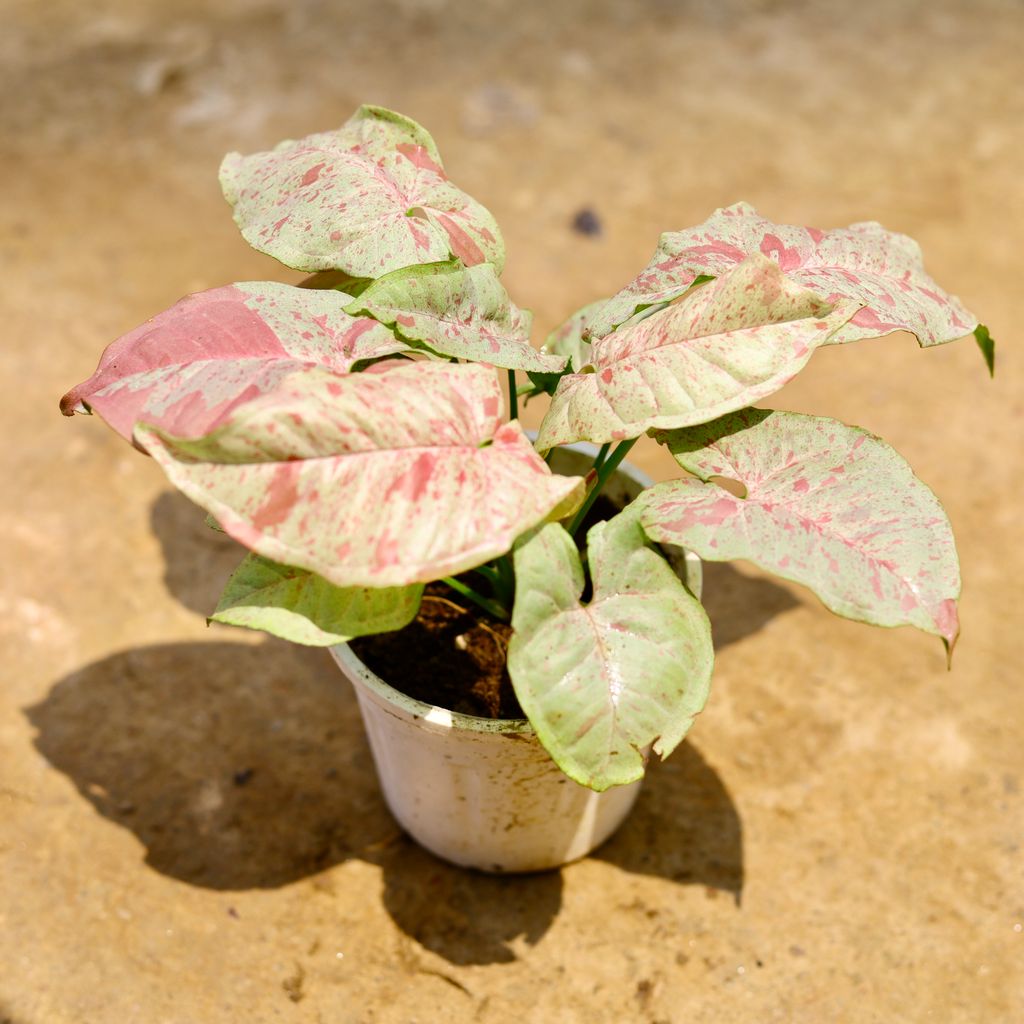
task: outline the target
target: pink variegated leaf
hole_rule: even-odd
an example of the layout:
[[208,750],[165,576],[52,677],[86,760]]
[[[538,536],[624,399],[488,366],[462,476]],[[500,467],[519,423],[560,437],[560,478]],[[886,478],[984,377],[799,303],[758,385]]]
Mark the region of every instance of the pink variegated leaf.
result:
[[683,294],[699,275],[720,276],[752,254],[760,253],[776,261],[793,280],[832,303],[842,298],[856,301],[862,307],[844,328],[831,336],[828,344],[843,343],[905,330],[914,334],[922,346],[942,344],[972,333],[979,322],[955,297],[943,291],[925,271],[919,245],[906,235],[890,232],[875,222],[858,223],[846,228],[826,230],[773,223],[744,202],[718,210],[700,226],[662,235],[655,256],[640,275],[589,318],[588,325],[595,336],[602,337],[644,307],[669,301]]
[[424,127],[409,117],[382,107],[371,105],[362,105],[343,127],[330,134],[335,144],[372,159],[376,160],[401,147],[415,147],[423,150],[432,162],[439,167],[443,167],[442,160],[434,139]]
[[565,366],[566,358],[539,353],[529,343],[531,315],[513,306],[492,265],[486,263],[465,269],[455,261],[398,270],[372,283],[346,310],[354,315],[369,316],[393,328],[401,338],[428,346],[435,353],[509,369],[554,373],[560,372]]
[[[936,497],[892,448],[866,431],[823,417],[749,409],[698,427],[656,435],[692,477],[656,485],[637,499],[642,526],[653,540],[685,546],[707,560],[746,559],[781,576],[809,586],[831,610],[846,617],[883,626],[911,625],[941,637],[951,649],[959,630],[956,602],[960,591],[959,567],[950,522]],[[715,476],[740,481],[747,496],[738,497],[714,481]]]
[[773,261],[756,254],[722,277],[695,290],[686,300],[597,341],[591,350],[589,372],[563,376],[540,429],[537,444],[540,450],[583,439],[599,443],[634,438],[652,428],[671,429],[705,422],[759,400],[781,388],[806,364],[814,350],[845,324],[859,307],[845,300],[835,307],[788,278]]
[[142,419],[175,435],[195,437],[212,430],[238,404],[270,391],[286,376],[306,364],[318,364],[341,374],[357,362],[409,350],[409,346],[372,319],[351,316],[343,310],[352,297],[336,291],[312,291],[272,282],[244,282],[188,296],[107,347],[93,376],[63,396],[60,409],[69,416],[78,408],[96,412],[125,437],[131,439],[134,424]]
[[136,437],[186,495],[213,515],[228,534],[265,558],[314,572],[338,587],[391,587],[432,580],[471,568],[507,551],[518,536],[582,494],[583,479],[553,476],[517,423],[503,423],[502,396],[494,371],[484,366],[424,362],[379,365],[364,373],[338,376],[318,367],[305,367],[268,395],[236,408],[217,430],[200,440],[178,439],[151,427],[137,427]]
[[235,221],[250,245],[293,268],[308,271],[339,270],[356,278],[374,279],[402,267],[459,258],[466,267],[490,261],[500,271],[504,261],[503,242],[495,220],[485,208],[449,181],[432,148],[414,141],[399,141],[391,123],[362,119],[334,131],[315,134],[300,140],[283,142],[272,151],[243,156],[235,152],[224,158],[220,172],[222,191],[234,209]]

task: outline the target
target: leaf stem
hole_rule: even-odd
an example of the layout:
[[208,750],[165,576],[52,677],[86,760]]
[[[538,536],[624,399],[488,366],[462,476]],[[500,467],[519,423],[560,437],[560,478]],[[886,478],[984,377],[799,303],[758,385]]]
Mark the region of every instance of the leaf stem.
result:
[[511,607],[514,601],[515,591],[515,574],[512,559],[508,553],[496,559],[495,565],[499,576],[498,595],[500,602],[506,607]]
[[510,420],[516,420],[518,417],[518,397],[516,384],[515,371],[511,369],[507,369],[508,379],[509,401],[510,411],[509,416]]
[[610,447],[610,441],[602,445],[596,457],[592,467],[593,471],[598,471],[604,463],[607,457]]
[[508,610],[497,602],[485,597],[467,585],[452,577],[444,577],[441,581],[461,595],[484,610],[493,617],[503,621],[509,621],[510,616]]
[[620,443],[601,465],[594,485],[573,519],[568,529],[571,536],[575,536],[583,522],[587,513],[593,505],[608,479],[623,460],[638,439],[634,438]]
[[488,581],[494,589],[501,585],[501,577],[495,566],[487,564],[474,567],[471,571],[477,573]]

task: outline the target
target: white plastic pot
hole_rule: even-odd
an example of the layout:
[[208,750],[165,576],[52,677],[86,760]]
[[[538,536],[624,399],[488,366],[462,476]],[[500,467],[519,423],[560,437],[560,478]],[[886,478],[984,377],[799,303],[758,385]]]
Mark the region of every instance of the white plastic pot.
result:
[[[412,699],[374,674],[345,643],[330,651],[354,687],[385,799],[397,822],[422,846],[451,863],[490,872],[528,872],[554,868],[584,856],[606,840],[625,819],[639,795],[640,782],[597,793],[572,782],[553,763],[526,720],[494,720],[459,714]],[[604,492],[615,504],[625,505],[652,481],[625,463],[607,483]],[[581,444],[557,450],[552,469],[567,475],[584,475],[597,452],[593,445]],[[668,555],[693,592],[700,596],[701,568],[696,556],[675,550]]]

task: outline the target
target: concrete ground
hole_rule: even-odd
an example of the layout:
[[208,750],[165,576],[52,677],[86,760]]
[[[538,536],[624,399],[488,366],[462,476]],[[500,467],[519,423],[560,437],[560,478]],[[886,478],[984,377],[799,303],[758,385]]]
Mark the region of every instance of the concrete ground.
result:
[[[1018,2],[712,0],[612,2],[225,0],[0,1],[0,296],[6,456],[0,499],[0,641],[0,1020],[6,1024],[413,1024],[632,1024],[898,1022],[1010,1024],[1024,1019],[1024,754],[1019,629],[1024,412],[1020,360],[1024,8]],[[588,299],[612,292],[646,262],[660,230],[696,224],[715,207],[746,198],[775,219],[830,226],[874,218],[921,240],[933,275],[987,322],[1000,343],[999,376],[990,382],[972,341],[922,353],[905,335],[826,351],[771,405],[837,416],[879,432],[905,454],[948,506],[964,565],[963,636],[951,674],[934,638],[836,621],[806,592],[760,578],[747,568],[710,567],[705,587],[720,653],[713,697],[681,751],[655,771],[629,824],[594,857],[545,877],[492,879],[445,867],[401,837],[379,798],[353,699],[324,655],[203,623],[236,554],[147,462],[97,421],[60,419],[57,397],[91,372],[102,345],[187,292],[235,280],[298,277],[245,247],[215,183],[219,156],[338,125],[363,100],[400,108],[432,128],[454,179],[492,208],[507,233],[509,289],[545,329]],[[569,226],[581,208],[595,213],[602,234],[584,237]],[[659,476],[673,471],[663,454],[645,449],[636,460]]]

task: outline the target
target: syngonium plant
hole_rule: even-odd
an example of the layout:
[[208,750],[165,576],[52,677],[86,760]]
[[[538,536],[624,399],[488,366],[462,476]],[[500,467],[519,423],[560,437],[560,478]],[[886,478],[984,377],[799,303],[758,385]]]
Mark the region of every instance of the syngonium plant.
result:
[[[698,227],[663,234],[651,263],[624,289],[577,312],[537,350],[529,344],[530,315],[512,304],[499,279],[505,258],[501,234],[490,212],[449,181],[432,137],[414,121],[380,107],[362,107],[343,127],[251,155],[225,157],[220,182],[244,237],[254,248],[313,276],[301,285],[247,281],[191,295],[109,346],[93,376],[64,396],[61,410],[94,412],[157,461],[173,483],[248,550],[211,618],[318,646],[400,629],[416,616],[425,582],[441,580],[513,627],[507,664],[516,695],[542,743],[567,776],[598,791],[641,777],[648,750],[667,757],[705,704],[714,660],[708,618],[657,545],[679,545],[709,560],[744,559],[807,587],[840,616],[884,626],[911,625],[941,637],[950,651],[958,634],[959,567],[949,521],[934,494],[891,447],[867,431],[827,418],[753,408],[798,374],[818,348],[907,330],[926,348],[974,333],[992,370],[993,344],[985,328],[925,273],[917,243],[871,222],[828,231],[771,223],[743,202],[717,211]],[[634,442],[645,433],[668,448],[686,475],[651,487],[615,517],[589,529],[582,558],[574,539],[587,509]],[[554,475],[543,457],[555,447],[581,441],[601,446],[587,478]],[[546,392],[553,397],[533,444],[517,421],[518,400]]]

